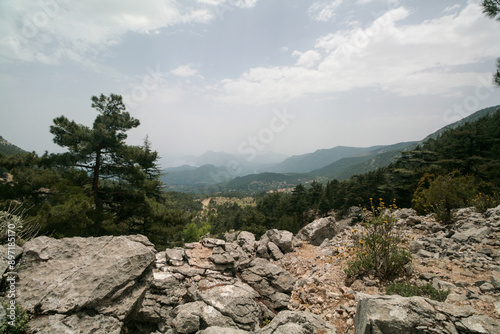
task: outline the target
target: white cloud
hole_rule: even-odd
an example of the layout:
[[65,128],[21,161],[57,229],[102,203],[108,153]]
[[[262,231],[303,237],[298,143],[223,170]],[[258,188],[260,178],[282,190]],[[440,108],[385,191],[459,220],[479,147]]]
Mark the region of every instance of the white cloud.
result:
[[313,20],[325,22],[328,21],[336,15],[336,9],[342,4],[343,0],[331,0],[329,1],[320,1],[315,3],[309,7],[308,12],[309,15]]
[[296,63],[297,66],[302,66],[308,68],[312,67],[317,64],[317,62],[321,59],[321,55],[318,51],[314,50],[310,50],[305,52],[294,51],[292,55],[293,56],[297,56],[299,57]]
[[224,93],[216,98],[224,102],[258,104],[281,103],[311,94],[333,94],[359,88],[374,88],[404,96],[424,94],[439,95],[450,95],[460,87],[478,85],[478,79],[485,74],[467,70],[465,66],[493,59],[500,54],[500,31],[495,22],[484,17],[477,5],[470,4],[458,13],[424,21],[418,24],[404,24],[403,20],[410,15],[410,11],[402,7],[391,10],[381,16],[365,29],[356,28],[336,32],[317,39],[314,49],[302,52],[296,51],[292,55],[300,57],[295,66],[266,67],[252,68],[236,79],[225,79],[221,84]]
[[182,77],[190,77],[195,75],[199,72],[197,70],[191,67],[193,65],[189,64],[187,65],[183,65],[171,71],[170,73],[177,76]]
[[145,1],[127,0],[108,0],[104,2],[97,0],[76,1],[62,0],[35,1],[27,0],[4,0],[0,14],[0,32],[3,37],[0,41],[0,56],[7,60],[35,61],[52,64],[57,63],[64,59],[72,59],[67,55],[75,53],[90,59],[104,55],[109,46],[119,44],[128,32],[141,34],[158,33],[163,29],[176,25],[191,23],[206,23],[213,20],[221,3],[237,8],[248,8],[254,6],[257,0],[238,0],[234,1],[200,0],[196,2],[180,0],[149,0]]

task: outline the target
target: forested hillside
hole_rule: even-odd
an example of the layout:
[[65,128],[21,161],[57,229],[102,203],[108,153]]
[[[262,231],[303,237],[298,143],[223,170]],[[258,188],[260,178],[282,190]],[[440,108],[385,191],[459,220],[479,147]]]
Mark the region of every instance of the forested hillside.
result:
[[[238,201],[212,202],[202,210],[202,199],[185,194],[165,191],[160,179],[161,171],[157,164],[158,156],[147,139],[142,146],[130,146],[125,143],[126,131],[139,125],[139,121],[134,119],[124,110],[120,95],[93,97],[93,106],[99,112],[92,127],[78,124],[62,116],[55,119],[51,131],[56,143],[67,149],[67,153],[38,156],[34,153],[23,153],[10,156],[0,152],[0,167],[10,175],[0,181],[1,206],[4,210],[15,202],[40,226],[40,233],[57,237],[140,233],[146,235],[159,247],[180,244],[184,241],[195,240],[206,233],[219,234],[231,229],[246,230],[260,234],[271,228],[284,229],[295,232],[312,220],[335,211],[338,216],[345,214],[350,207],[370,207],[373,198],[375,202],[389,201],[403,207],[413,207],[421,213],[435,212],[442,221],[449,221],[451,209],[462,206],[473,205],[484,209],[497,203],[500,185],[500,110],[470,122],[463,122],[456,127],[445,131],[410,150],[402,151],[399,158],[387,166],[343,180],[331,179],[324,183],[317,182],[309,175],[264,173],[235,179],[225,184],[225,188],[217,186],[214,191],[230,190],[229,196],[240,197],[238,190],[250,186],[258,192],[252,205],[241,205]],[[394,160],[394,150],[380,153],[378,148],[364,163],[370,163],[375,156]],[[266,193],[271,182],[290,191]],[[220,171],[212,166],[206,166],[207,171],[215,174]],[[193,169],[191,177],[197,178],[199,169]],[[175,170],[169,177],[175,178]],[[403,148],[413,143],[404,143]]]

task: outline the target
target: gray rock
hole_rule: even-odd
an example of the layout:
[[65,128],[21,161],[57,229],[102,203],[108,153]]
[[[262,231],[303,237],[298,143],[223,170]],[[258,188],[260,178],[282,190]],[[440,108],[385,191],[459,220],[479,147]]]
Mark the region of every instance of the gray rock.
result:
[[93,312],[123,320],[135,311],[140,300],[144,297],[147,287],[147,280],[151,280],[155,257],[154,247],[146,237],[138,235],[129,236],[86,238],[72,238],[54,239],[46,237],[39,237],[27,243],[24,248],[23,264],[19,270],[18,295],[18,302],[31,313],[43,314],[55,314],[76,313],[82,310]]
[[213,248],[218,246],[224,248],[224,247],[226,243],[225,241],[221,239],[209,238],[204,238],[201,242],[203,246],[209,248]]
[[495,291],[495,287],[491,284],[492,283],[486,282],[479,287],[482,293],[487,293]]
[[249,334],[250,332],[242,330],[229,328],[226,328],[214,326],[215,327],[210,327],[204,330],[200,331],[199,331],[195,334]]
[[186,310],[181,310],[177,315],[173,321],[174,327],[178,333],[182,334],[186,334],[195,332],[200,329],[200,320],[198,316]]
[[290,297],[289,295],[293,289],[296,280],[291,274],[280,267],[262,258],[255,258],[249,265],[249,267],[244,269],[241,273],[241,278],[251,286],[264,298],[271,302],[273,308],[280,309],[287,307]]
[[27,327],[28,333],[45,334],[52,334],[56,333],[67,334],[84,334],[88,333],[101,334],[121,334],[123,324],[117,319],[111,316],[98,315],[90,316],[84,313],[67,316],[59,314],[37,317],[28,322]]
[[492,273],[491,280],[491,284],[493,285],[496,290],[500,290],[500,272],[496,271],[495,271],[493,272]]
[[312,222],[304,227],[298,232],[297,237],[298,239],[309,242],[313,245],[318,246],[326,239],[332,239],[339,231],[339,227],[334,218],[332,217],[328,217],[324,218],[321,218]]
[[284,255],[281,251],[279,247],[273,242],[269,242],[267,246],[270,254],[273,259],[276,260],[280,260]]
[[182,266],[184,263],[184,258],[185,254],[183,248],[175,248],[173,249],[166,249],[165,252],[165,257],[168,264],[175,266]]
[[423,258],[435,258],[439,257],[439,254],[430,252],[426,250],[422,249],[421,249],[417,252],[416,256],[417,255]]
[[429,332],[436,333],[496,333],[500,328],[500,322],[490,318],[475,315],[475,310],[470,307],[460,307],[452,304],[442,303],[420,297],[382,296],[359,294],[356,296],[358,303],[355,319],[355,332],[360,334],[377,333],[425,333]]
[[409,249],[412,254],[416,254],[417,253],[421,250],[424,249],[424,245],[422,241],[418,240],[414,240],[410,242]]
[[317,315],[307,312],[282,311],[276,315],[274,319],[265,327],[256,332],[258,334],[314,334],[318,333],[327,334],[335,334],[336,332],[335,328],[330,324]]
[[246,231],[241,231],[237,238],[237,243],[244,251],[248,253],[252,253],[255,251],[256,243],[255,239],[255,235],[251,233]]
[[232,264],[236,261],[235,260],[229,253],[225,252],[221,254],[212,254],[209,258],[210,260],[216,264],[226,265],[228,264]]
[[181,305],[175,308],[172,312],[172,317],[177,317],[180,312],[187,312],[196,316],[200,319],[200,323],[207,327],[215,327],[234,328],[238,328],[234,321],[229,317],[225,316],[212,306],[205,303],[201,301],[197,301]]
[[293,244],[293,235],[291,232],[282,230],[283,231],[280,231],[276,229],[273,229],[268,231],[267,230],[266,234],[271,242],[272,242],[279,247],[279,248],[283,253],[292,252],[294,247]]
[[15,271],[10,268],[9,261],[9,255],[13,255],[15,263],[17,263],[18,258],[19,259],[23,252],[23,248],[17,245],[10,249],[11,253],[13,250],[13,254],[9,254],[9,249],[7,245],[0,245],[0,277],[6,272],[11,271]]
[[456,288],[456,286],[452,283],[447,282],[439,279],[436,277],[432,279],[432,285],[435,289],[440,290],[450,290]]
[[259,296],[251,287],[243,283],[238,283],[231,285],[217,286],[208,290],[199,292],[201,299],[207,304],[211,306],[224,315],[232,319],[240,329],[247,330],[252,330],[256,329],[259,323],[260,309],[255,300],[254,299]]

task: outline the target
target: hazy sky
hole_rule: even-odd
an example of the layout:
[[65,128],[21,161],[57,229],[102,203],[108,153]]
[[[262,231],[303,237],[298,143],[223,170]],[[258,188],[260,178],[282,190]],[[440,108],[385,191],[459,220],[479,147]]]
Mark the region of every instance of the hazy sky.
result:
[[115,93],[125,96],[130,113],[141,121],[141,126],[129,133],[129,144],[141,144],[146,135],[163,158],[164,165],[174,164],[176,156],[202,153],[208,150],[244,153],[273,151],[291,155],[337,146],[368,146],[418,140],[439,128],[484,107],[500,104],[500,90],[491,85],[496,58],[500,56],[500,23],[483,16],[477,1],[419,0],[332,0],[328,1],[272,0],[2,0],[0,4],[0,100],[1,106],[0,135],[24,149],[40,153],[61,151],[53,142],[49,129],[54,118],[61,115],[90,126],[96,115],[90,100],[92,95]]

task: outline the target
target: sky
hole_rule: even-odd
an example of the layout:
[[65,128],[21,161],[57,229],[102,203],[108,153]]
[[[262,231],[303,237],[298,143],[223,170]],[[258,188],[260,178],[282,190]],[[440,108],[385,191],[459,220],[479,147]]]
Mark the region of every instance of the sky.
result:
[[436,130],[483,108],[500,104],[500,88],[492,86],[492,77],[500,51],[500,23],[484,16],[478,1],[420,0],[161,0],[1,0],[0,8],[0,135],[21,148],[39,153],[65,151],[53,143],[49,130],[54,118],[62,115],[90,127],[98,112],[91,107],[91,96],[114,93],[123,96],[129,112],[142,123],[139,127],[130,131],[127,143],[141,146],[146,136],[161,157],[163,166],[175,166],[185,155],[200,155],[208,150],[242,154],[250,157],[267,152],[295,155],[340,145],[363,147],[419,140]]

